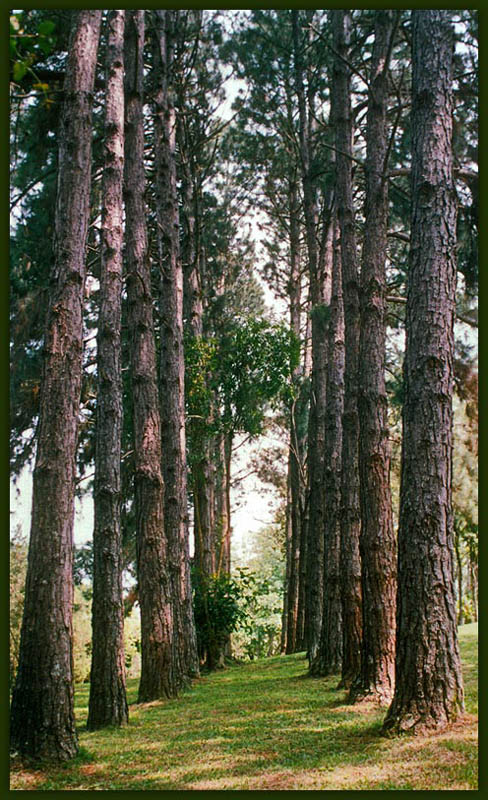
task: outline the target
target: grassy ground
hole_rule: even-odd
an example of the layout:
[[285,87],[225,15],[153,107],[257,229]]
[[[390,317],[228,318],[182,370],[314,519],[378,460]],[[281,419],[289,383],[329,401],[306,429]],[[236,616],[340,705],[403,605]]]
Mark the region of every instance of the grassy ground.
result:
[[461,627],[460,638],[465,680],[466,716],[442,733],[388,740],[379,735],[384,712],[366,703],[346,706],[344,692],[335,689],[338,679],[308,679],[303,655],[275,657],[203,677],[178,700],[136,705],[137,681],[129,681],[130,724],[125,728],[89,733],[85,729],[89,688],[80,686],[76,694],[76,710],[79,727],[80,755],[66,766],[45,771],[27,770],[14,762],[11,773],[11,790],[87,790],[336,789],[360,790],[397,789],[460,790],[477,789],[477,624]]

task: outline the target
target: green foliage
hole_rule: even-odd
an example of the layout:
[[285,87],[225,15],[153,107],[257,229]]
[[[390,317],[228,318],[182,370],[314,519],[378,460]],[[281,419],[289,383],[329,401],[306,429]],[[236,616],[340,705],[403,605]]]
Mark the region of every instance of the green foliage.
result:
[[[35,66],[37,62],[44,61],[46,57],[50,55],[56,46],[56,22],[51,19],[47,19],[32,23],[26,12],[19,11],[10,16],[10,40],[9,45],[10,49],[11,69],[12,79],[17,83],[21,82],[26,75],[31,73],[36,81]],[[47,84],[37,81],[33,87],[44,91],[49,88]]]
[[217,368],[217,343],[214,337],[205,338],[201,336],[196,337],[186,332],[184,340],[185,366],[185,396],[187,407],[187,412],[190,418],[203,420],[207,425],[211,410],[211,405],[213,394],[208,380]]
[[217,388],[223,409],[223,423],[226,429],[233,432],[238,431],[256,435],[262,431],[265,409],[267,405],[278,407],[281,401],[289,401],[292,395],[291,374],[298,362],[299,352],[299,345],[292,333],[286,325],[271,324],[266,320],[250,319],[238,321],[227,328],[220,342],[218,354],[219,371]]
[[204,576],[194,567],[192,574],[193,601],[198,647],[200,654],[207,652],[216,653],[223,648],[229,636],[244,619],[245,613],[240,601],[243,595],[243,585],[237,580],[225,574],[208,576]]
[[236,573],[239,577],[240,584],[243,588],[242,601],[245,612],[242,622],[232,640],[233,654],[239,658],[243,657],[252,660],[273,655],[279,652],[280,640],[283,585],[283,574],[276,576],[269,575],[262,576],[252,572],[247,568],[237,568]]
[[237,559],[238,565],[233,571],[244,587],[243,602],[246,613],[243,623],[232,638],[233,652],[236,656],[252,659],[273,655],[279,653],[282,616],[285,563],[285,515],[278,515],[277,522],[249,535],[250,541],[247,552],[251,554]]

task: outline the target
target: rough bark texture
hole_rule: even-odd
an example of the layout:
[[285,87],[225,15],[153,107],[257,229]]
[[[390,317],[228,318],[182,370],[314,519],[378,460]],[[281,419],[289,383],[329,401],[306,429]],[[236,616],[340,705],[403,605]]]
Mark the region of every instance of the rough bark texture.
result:
[[160,362],[163,477],[165,488],[164,516],[174,605],[174,638],[175,660],[179,665],[177,679],[184,685],[199,672],[196,638],[192,604],[189,565],[186,446],[184,396],[183,319],[183,278],[179,247],[179,221],[177,197],[175,156],[175,112],[171,89],[172,32],[177,12],[167,11],[155,11],[155,61],[158,71],[158,88],[155,99],[155,185],[161,276],[160,301],[161,325],[161,358]]
[[388,183],[386,178],[388,142],[387,129],[388,79],[389,55],[395,30],[395,11],[377,11],[368,103],[366,173],[365,228],[361,272],[361,317],[358,406],[360,427],[359,452],[361,514],[360,548],[362,579],[362,622],[361,671],[351,686],[350,701],[368,696],[382,704],[388,704],[393,694],[394,684],[396,586],[396,543],[393,525],[390,483],[390,452],[387,415],[388,411],[385,385],[386,295],[386,276],[385,269],[388,221]]
[[342,453],[342,419],[344,400],[344,318],[340,253],[337,222],[334,226],[334,241],[331,301],[327,348],[327,388],[326,392],[324,472],[324,490],[326,498],[326,507],[324,537],[324,586],[322,624],[319,645],[316,655],[310,666],[310,674],[314,676],[323,676],[340,672],[342,663],[342,611],[340,561],[341,477]]
[[385,730],[418,732],[424,729],[444,727],[463,710],[463,688],[457,638],[454,590],[453,520],[451,502],[453,358],[453,326],[455,309],[456,247],[456,204],[452,173],[452,67],[453,35],[449,12],[438,10],[413,11],[412,147],[412,219],[410,265],[408,282],[404,379],[403,437],[399,532],[397,638],[395,692],[384,726]]
[[72,544],[76,466],[75,462],[82,369],[82,319],[85,272],[85,249],[88,223],[91,165],[91,108],[101,12],[85,10],[73,13],[73,30],[70,41],[59,141],[59,168],[55,222],[54,267],[50,287],[50,300],[46,323],[36,459],[33,480],[32,520],[18,669],[11,707],[11,747],[23,757],[56,762],[72,758],[78,750],[73,707],[72,623]]
[[143,87],[144,10],[127,12],[126,29],[125,72],[126,117],[125,126],[125,187],[127,286],[127,322],[130,345],[130,361],[133,416],[134,480],[136,515],[137,568],[139,599],[141,614],[141,675],[138,694],[138,702],[147,702],[164,696],[171,697],[177,693],[172,658],[173,616],[170,579],[164,528],[163,500],[164,492],[161,468],[161,432],[154,333],[153,308],[146,222],[144,152]]
[[314,658],[319,642],[322,615],[324,511],[323,466],[325,418],[326,324],[322,307],[330,302],[330,263],[322,273],[320,269],[317,241],[317,227],[318,221],[315,180],[313,174],[313,146],[312,136],[315,123],[313,92],[309,82],[305,91],[305,67],[303,63],[303,45],[300,40],[299,21],[299,11],[292,10],[295,82],[299,114],[300,159],[304,201],[304,211],[312,309],[312,386],[308,443],[309,483],[309,518],[306,527],[306,545],[301,547],[300,557],[303,565],[303,575],[301,585],[305,591],[305,602],[298,603],[305,611],[303,638],[298,645],[307,647],[309,659]]
[[360,322],[358,269],[352,193],[352,136],[353,132],[350,93],[350,71],[347,63],[351,23],[350,12],[335,9],[332,13],[334,48],[337,54],[333,68],[333,99],[335,106],[335,117],[337,158],[337,205],[341,234],[341,249],[343,296],[345,319],[345,387],[343,425],[341,503],[341,567],[343,610],[343,648],[342,683],[347,687],[360,670],[361,618],[361,573],[359,549],[360,523],[358,450],[359,436],[359,424],[357,403],[358,393],[358,363]]
[[94,497],[94,523],[93,546],[94,560],[92,618],[92,657],[87,728],[93,730],[109,725],[120,725],[129,721],[125,687],[125,665],[123,627],[122,566],[122,543],[120,519],[121,492],[120,477],[122,415],[121,330],[123,214],[122,202],[124,157],[124,68],[123,51],[125,11],[109,11],[107,19],[107,41],[104,146],[104,168],[102,186],[102,200],[100,296],[97,343],[97,363],[98,377]]

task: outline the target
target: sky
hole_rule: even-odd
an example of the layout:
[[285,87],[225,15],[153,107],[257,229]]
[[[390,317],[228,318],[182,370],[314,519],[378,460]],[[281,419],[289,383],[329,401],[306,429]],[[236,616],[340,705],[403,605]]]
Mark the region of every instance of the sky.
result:
[[[231,503],[232,544],[236,554],[246,556],[248,540],[247,534],[255,532],[272,523],[279,503],[277,491],[263,486],[256,476],[250,475],[236,488],[231,491]],[[24,468],[15,485],[11,482],[10,487],[10,528],[12,534],[20,523],[24,537],[28,537],[30,529],[30,517],[32,497],[32,465]],[[74,537],[75,544],[79,545],[91,540],[93,533],[93,499],[88,495],[82,500],[76,499],[75,504]],[[256,443],[244,445],[237,453],[233,463],[233,472],[236,477],[241,470],[248,473],[247,464],[250,456],[259,447],[277,443],[269,437],[262,436]]]

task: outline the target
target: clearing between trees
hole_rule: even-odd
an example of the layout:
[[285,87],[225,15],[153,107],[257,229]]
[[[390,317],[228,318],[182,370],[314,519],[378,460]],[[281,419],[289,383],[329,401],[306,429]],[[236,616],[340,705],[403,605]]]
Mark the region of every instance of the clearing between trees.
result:
[[305,790],[380,790],[384,789],[477,790],[477,623],[461,626],[459,635],[466,699],[466,716],[443,732],[389,739],[379,735],[385,712],[372,703],[345,704],[346,692],[336,689],[338,676],[316,679],[306,677],[307,666],[303,654],[279,656],[239,665],[200,678],[179,699],[136,704],[138,679],[128,681],[129,726],[87,732],[88,685],[76,687],[76,713],[81,748],[79,755],[65,766],[31,771],[13,764],[10,789],[19,790]]

